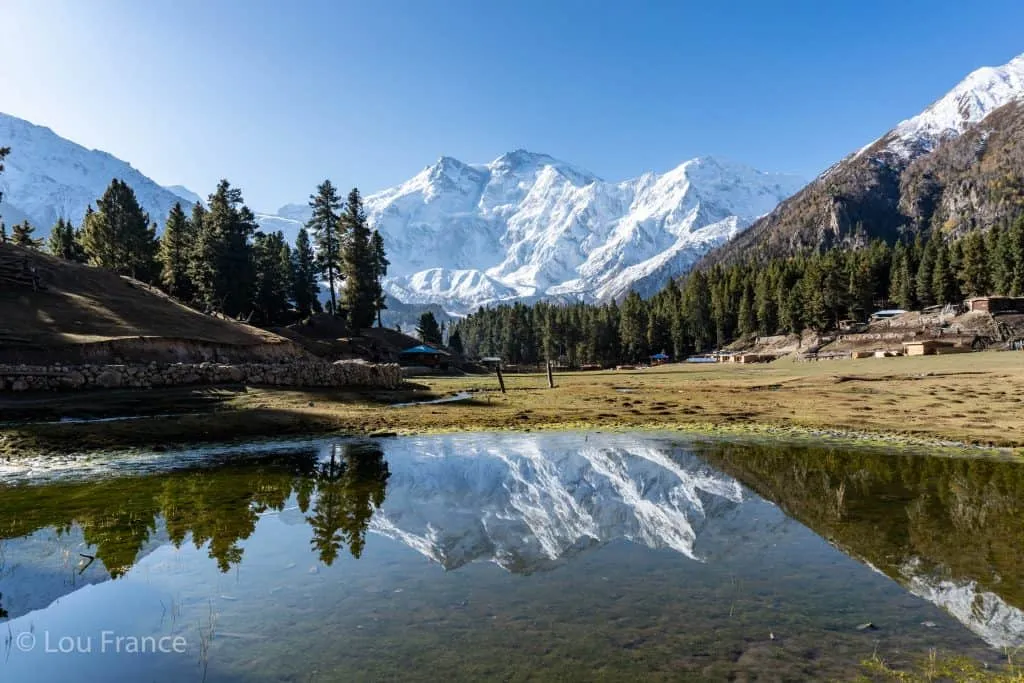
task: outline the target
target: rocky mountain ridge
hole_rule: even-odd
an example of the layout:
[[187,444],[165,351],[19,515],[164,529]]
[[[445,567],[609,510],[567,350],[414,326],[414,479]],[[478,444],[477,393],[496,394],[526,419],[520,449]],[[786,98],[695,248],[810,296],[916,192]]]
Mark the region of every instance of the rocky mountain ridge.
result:
[[750,258],[762,258],[837,247],[858,247],[875,238],[893,240],[905,231],[938,230],[957,233],[1013,219],[1024,211],[1024,155],[1020,141],[1022,104],[1024,100],[1024,54],[999,67],[985,67],[972,72],[958,85],[918,115],[899,123],[892,130],[831,167],[800,191],[701,261],[702,267]]

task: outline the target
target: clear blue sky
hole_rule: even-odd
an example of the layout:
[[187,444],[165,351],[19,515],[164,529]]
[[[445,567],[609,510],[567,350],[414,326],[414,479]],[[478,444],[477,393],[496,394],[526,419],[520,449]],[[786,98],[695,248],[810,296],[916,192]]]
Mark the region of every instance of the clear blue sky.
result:
[[398,183],[445,154],[469,161],[486,161],[517,147],[553,154],[612,180],[672,167],[694,155],[713,154],[768,170],[799,173],[808,178],[921,109],[977,67],[1004,63],[1024,50],[1024,3],[1020,0],[717,0],[652,2],[617,0],[370,0],[358,3],[341,0],[0,0],[0,111],[32,120],[86,146],[109,150],[163,184],[183,184],[205,196],[221,176],[242,187],[249,204],[262,211],[305,198],[323,177],[370,192]]

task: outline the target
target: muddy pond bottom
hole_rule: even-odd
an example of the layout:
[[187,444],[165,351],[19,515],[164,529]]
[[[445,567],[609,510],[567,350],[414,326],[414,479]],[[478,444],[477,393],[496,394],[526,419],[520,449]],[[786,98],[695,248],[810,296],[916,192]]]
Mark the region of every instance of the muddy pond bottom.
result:
[[0,681],[183,681],[522,680],[851,679],[863,674],[861,663],[874,655],[894,666],[913,666],[933,650],[997,664],[1006,649],[1024,645],[1024,562],[1024,466],[1014,462],[713,441],[656,435],[549,433],[321,441],[223,452],[170,467],[166,455],[149,467],[100,469],[91,461],[87,478],[51,477],[36,463],[33,476],[0,486]]

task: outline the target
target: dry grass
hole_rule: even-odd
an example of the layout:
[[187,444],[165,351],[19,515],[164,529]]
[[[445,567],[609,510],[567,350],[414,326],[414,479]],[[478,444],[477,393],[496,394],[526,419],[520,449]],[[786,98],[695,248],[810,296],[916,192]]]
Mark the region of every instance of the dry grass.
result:
[[69,263],[34,250],[25,249],[9,244],[0,244],[0,256],[12,259],[27,258],[40,274],[46,289],[37,292],[29,288],[0,285],[0,332],[10,334],[20,344],[35,347],[46,347],[89,343],[129,337],[166,337],[168,329],[174,331],[173,338],[242,346],[282,341],[277,336],[249,326],[204,315],[177,302],[156,290],[102,269]]
[[[499,394],[495,377],[423,378],[419,391],[362,393],[331,390],[284,390],[258,387],[235,391],[120,392],[64,395],[56,405],[52,395],[3,399],[0,414],[10,419],[51,419],[62,416],[134,414],[133,403],[142,398],[151,411],[178,415],[139,421],[78,425],[17,426],[0,431],[0,452],[15,452],[26,448],[57,450],[240,439],[264,436],[333,431],[363,434],[387,432],[410,433],[431,431],[560,428],[673,428],[732,431],[785,430],[832,433],[838,436],[860,433],[883,435],[889,440],[941,440],[997,447],[1024,447],[1024,400],[1018,390],[1024,380],[1024,353],[989,353],[947,356],[829,361],[802,363],[782,361],[766,365],[678,365],[634,371],[556,374],[556,389],[547,389],[543,375],[507,375],[508,394]],[[469,390],[473,398],[459,403],[391,408],[387,403],[443,396]]]

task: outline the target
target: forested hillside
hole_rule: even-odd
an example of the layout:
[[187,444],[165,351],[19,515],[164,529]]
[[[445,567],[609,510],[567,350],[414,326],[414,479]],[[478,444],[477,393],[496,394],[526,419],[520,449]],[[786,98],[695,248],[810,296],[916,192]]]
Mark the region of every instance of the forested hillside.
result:
[[[41,251],[68,262],[87,265],[156,286],[181,303],[207,313],[216,313],[266,326],[287,324],[323,310],[319,299],[321,277],[330,283],[328,309],[347,321],[351,330],[360,330],[378,322],[385,302],[382,286],[388,264],[380,234],[369,228],[359,191],[354,188],[343,202],[329,180],[321,184],[309,202],[314,214],[291,246],[281,232],[260,232],[253,212],[246,206],[241,190],[223,179],[205,203],[195,202],[188,214],[179,202],[172,206],[159,236],[154,218],[144,211],[131,186],[116,177],[87,210],[80,228],[60,217],[45,240],[37,237],[33,226],[24,220],[8,229],[0,217],[0,243]],[[0,148],[0,162],[10,150]]]
[[450,343],[472,356],[500,355],[507,363],[528,363],[561,358],[573,365],[595,363],[604,365],[645,360],[650,354],[665,352],[676,358],[721,347],[737,338],[800,332],[807,328],[820,332],[834,329],[842,319],[864,320],[875,309],[893,306],[908,309],[959,302],[966,296],[988,294],[1024,295],[1024,216],[1011,225],[993,227],[986,235],[976,230],[951,241],[919,234],[913,241],[891,245],[879,239],[857,250],[834,249],[760,261],[753,259],[691,272],[646,301],[633,292],[621,304],[560,306],[544,303],[529,307],[520,304],[480,310],[451,327]]

